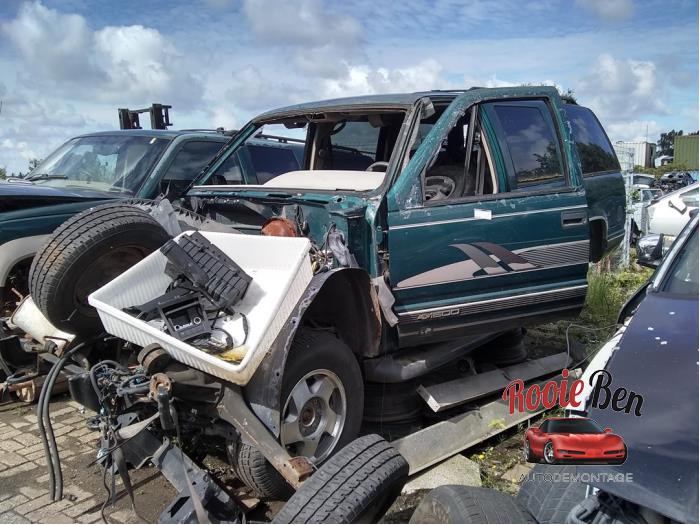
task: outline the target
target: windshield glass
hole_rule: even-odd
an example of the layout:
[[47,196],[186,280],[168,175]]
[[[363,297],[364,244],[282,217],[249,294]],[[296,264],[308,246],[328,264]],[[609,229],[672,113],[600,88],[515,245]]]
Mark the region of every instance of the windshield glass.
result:
[[399,135],[405,112],[377,113],[328,113],[304,115],[262,124],[253,129],[246,140],[223,154],[221,159],[202,180],[205,185],[263,185],[267,187],[336,191],[366,191],[375,189],[381,185]]
[[698,229],[695,228],[676,258],[662,287],[662,291],[669,293],[684,295],[697,298],[699,290],[698,265]]
[[145,136],[121,135],[101,135],[75,138],[62,145],[25,177],[35,183],[63,187],[77,187],[128,195],[135,195],[146,177],[170,141],[170,139]]
[[580,418],[576,418],[574,419],[550,420],[548,425],[547,432],[550,433],[563,433],[586,434],[599,434],[604,432],[593,420]]

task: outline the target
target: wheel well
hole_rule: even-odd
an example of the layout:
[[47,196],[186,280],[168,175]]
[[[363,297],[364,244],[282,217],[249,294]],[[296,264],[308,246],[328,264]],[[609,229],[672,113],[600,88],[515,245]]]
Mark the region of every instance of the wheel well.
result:
[[597,262],[601,260],[603,256],[607,251],[607,227],[605,221],[602,219],[592,219],[589,224],[590,230],[590,262]]
[[365,357],[378,356],[381,333],[381,320],[378,301],[368,275],[363,271],[356,268],[333,274],[323,285],[302,317],[301,324],[312,328],[333,329],[339,338],[344,341],[355,354]]

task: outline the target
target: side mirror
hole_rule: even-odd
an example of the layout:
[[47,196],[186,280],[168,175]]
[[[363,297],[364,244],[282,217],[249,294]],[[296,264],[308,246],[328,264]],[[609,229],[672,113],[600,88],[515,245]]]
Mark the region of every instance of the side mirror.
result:
[[540,433],[541,431],[539,427],[530,427],[533,432],[536,433]]
[[663,257],[663,234],[652,234],[641,237],[637,244],[637,261],[640,265],[652,268],[658,267]]
[[610,427],[606,427],[604,430],[605,433],[612,433],[612,429]]

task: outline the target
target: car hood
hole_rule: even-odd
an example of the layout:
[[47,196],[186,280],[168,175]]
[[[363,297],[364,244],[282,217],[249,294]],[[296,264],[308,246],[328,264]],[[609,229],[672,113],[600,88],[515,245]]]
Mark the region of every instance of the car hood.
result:
[[49,186],[42,184],[35,184],[25,181],[0,181],[0,214],[34,207],[76,202],[87,200],[110,199],[118,198],[122,195],[113,193],[80,188],[62,188]]
[[620,444],[621,437],[614,434],[585,434],[563,433],[560,434],[554,433],[549,435],[561,446],[565,444],[572,447],[579,446],[586,448],[591,446],[598,447],[611,447]]
[[613,428],[624,440],[628,449],[628,457],[624,464],[616,466],[578,468],[593,473],[633,474],[633,481],[597,483],[592,484],[615,495],[648,507],[677,521],[695,523],[698,517],[698,299],[650,292],[641,303],[622,338],[619,349],[613,353],[605,368],[613,377],[611,391],[621,386],[644,396],[641,415],[590,407],[586,414],[602,426]]

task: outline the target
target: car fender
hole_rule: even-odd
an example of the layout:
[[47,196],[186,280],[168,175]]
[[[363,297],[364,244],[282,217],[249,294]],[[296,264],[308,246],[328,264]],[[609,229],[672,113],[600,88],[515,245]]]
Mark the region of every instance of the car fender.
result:
[[11,271],[18,263],[28,258],[32,258],[48,238],[48,234],[44,235],[36,235],[14,239],[0,245],[0,287],[4,287]]
[[366,271],[359,268],[340,268],[315,275],[251,379],[243,389],[246,400],[255,414],[275,436],[279,436],[279,428],[281,405],[281,394],[285,365],[297,330],[320,311],[327,309],[329,298],[333,297],[333,312],[346,312],[348,317],[342,320],[341,325],[336,327],[339,338],[345,342],[358,357],[370,357],[378,354],[382,330],[382,321],[377,293]]

